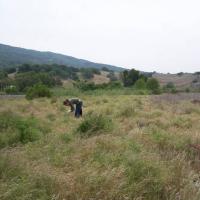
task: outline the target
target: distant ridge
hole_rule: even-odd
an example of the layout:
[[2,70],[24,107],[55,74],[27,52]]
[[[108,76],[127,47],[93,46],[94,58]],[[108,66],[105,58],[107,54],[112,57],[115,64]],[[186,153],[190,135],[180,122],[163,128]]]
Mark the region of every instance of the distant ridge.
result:
[[114,71],[120,71],[124,70],[124,68],[106,64],[95,63],[90,61],[69,56],[57,53],[49,52],[32,50],[23,48],[15,47],[3,44],[0,44],[0,68],[5,68],[11,66],[15,66],[21,64],[27,63],[36,64],[54,64],[65,65],[80,68],[95,68],[100,69],[104,67]]

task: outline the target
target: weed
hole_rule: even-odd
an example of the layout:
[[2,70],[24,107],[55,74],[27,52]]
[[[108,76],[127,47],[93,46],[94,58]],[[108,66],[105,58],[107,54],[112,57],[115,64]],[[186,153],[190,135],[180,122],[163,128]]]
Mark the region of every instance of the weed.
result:
[[136,107],[132,105],[128,106],[127,105],[123,108],[122,109],[119,113],[118,116],[121,117],[132,117],[136,115],[137,114],[135,108]]
[[113,123],[111,119],[107,117],[100,114],[89,114],[81,123],[77,129],[76,132],[82,137],[89,137],[95,135],[97,135],[111,131],[113,128]]
[[10,112],[4,112],[0,114],[0,146],[1,148],[7,146],[13,145],[18,143],[22,143],[24,144],[28,142],[32,142],[39,139],[42,135],[49,131],[49,129],[45,127],[40,125],[38,121],[34,118],[24,118],[20,116],[14,114]]

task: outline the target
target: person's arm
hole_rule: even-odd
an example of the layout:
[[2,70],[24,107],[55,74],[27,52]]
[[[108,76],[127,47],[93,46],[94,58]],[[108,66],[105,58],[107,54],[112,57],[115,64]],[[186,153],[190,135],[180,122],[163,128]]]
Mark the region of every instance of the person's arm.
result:
[[70,103],[70,108],[72,113],[73,112],[75,108],[74,107],[73,103]]

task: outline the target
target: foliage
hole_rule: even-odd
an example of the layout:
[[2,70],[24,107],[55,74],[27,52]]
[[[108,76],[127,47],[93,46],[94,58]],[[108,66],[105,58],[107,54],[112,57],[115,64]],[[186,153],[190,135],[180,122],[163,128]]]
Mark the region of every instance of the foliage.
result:
[[49,88],[42,84],[37,84],[32,87],[28,88],[27,92],[26,93],[26,98],[30,100],[30,99],[42,97],[51,97],[52,95],[50,90],[49,89]]
[[138,71],[134,69],[129,70],[131,71],[126,70],[122,72],[121,76],[123,83],[125,87],[134,85],[137,80],[138,80],[140,76],[139,75],[139,71]]
[[93,68],[84,68],[80,69],[80,71],[82,75],[83,78],[86,79],[92,79],[94,76],[94,74],[99,74],[97,75],[101,74],[100,70]]
[[71,67],[63,65],[56,65],[58,64],[50,65],[43,64],[43,65],[36,64],[32,65],[28,64],[24,64],[19,66],[18,67],[18,73],[32,72],[41,73],[48,73],[49,75],[56,76],[61,78],[66,79],[78,80],[78,77],[76,73],[80,70],[79,69],[74,67]]
[[47,73],[41,73],[31,72],[27,72],[25,73],[21,73],[16,75],[15,80],[16,85],[19,89],[19,91],[23,91],[23,92],[29,87],[31,87],[35,85],[36,84],[40,83],[47,86],[47,87],[51,87],[62,84],[60,82],[60,81],[55,78]]
[[0,80],[3,79],[7,78],[8,76],[7,72],[3,70],[0,70]]
[[42,127],[36,119],[31,117],[32,118],[24,118],[10,112],[4,112],[0,113],[0,147],[10,146],[18,143],[22,143],[24,144],[30,142],[36,141],[37,140],[44,134],[49,131],[49,130],[44,127]]
[[137,80],[134,86],[135,86],[136,89],[146,89],[146,83],[144,79],[142,78],[141,78]]
[[147,81],[147,89],[151,90],[154,94],[159,94],[160,92],[160,85],[157,79],[153,78],[149,78]]
[[3,78],[5,79],[1,79],[0,82],[0,90],[4,90],[3,91],[7,88],[12,85],[15,85],[15,82],[10,78]]
[[16,86],[12,85],[8,86],[5,90],[6,94],[18,94],[18,90]]
[[81,123],[77,129],[77,133],[82,137],[89,137],[95,135],[96,135],[107,132],[112,130],[113,126],[113,123],[111,119],[107,117],[100,114],[98,114],[90,113]]
[[96,84],[92,82],[81,81],[79,82],[74,83],[74,86],[78,88],[83,91],[93,90],[104,89],[108,89],[121,88],[121,83],[116,81],[117,82],[104,83],[100,84]]
[[108,72],[112,72],[114,70],[109,69],[106,67],[102,67],[102,69],[100,70]]
[[107,76],[110,80],[111,81],[117,81],[119,79],[114,75],[116,74],[112,71],[110,72],[109,73]]
[[177,90],[173,82],[170,82],[166,84],[163,88],[163,90],[164,92],[177,93]]

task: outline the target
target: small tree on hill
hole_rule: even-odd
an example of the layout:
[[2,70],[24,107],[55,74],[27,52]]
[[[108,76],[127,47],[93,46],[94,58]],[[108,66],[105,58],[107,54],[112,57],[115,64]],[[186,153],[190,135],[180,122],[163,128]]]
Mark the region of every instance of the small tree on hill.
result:
[[138,71],[134,69],[129,70],[131,71],[126,70],[122,72],[121,76],[123,83],[125,87],[134,85],[135,83],[140,77],[139,71]]
[[154,94],[156,94],[160,93],[160,85],[157,79],[153,78],[149,78],[147,81],[147,89],[151,90]]
[[135,88],[138,89],[146,89],[146,83],[144,79],[142,78],[141,78],[137,80],[135,84]]
[[52,94],[51,93],[48,87],[44,85],[40,84],[38,84],[34,85],[33,87],[31,87],[27,90],[26,97],[28,99],[30,99],[42,97],[51,97]]

